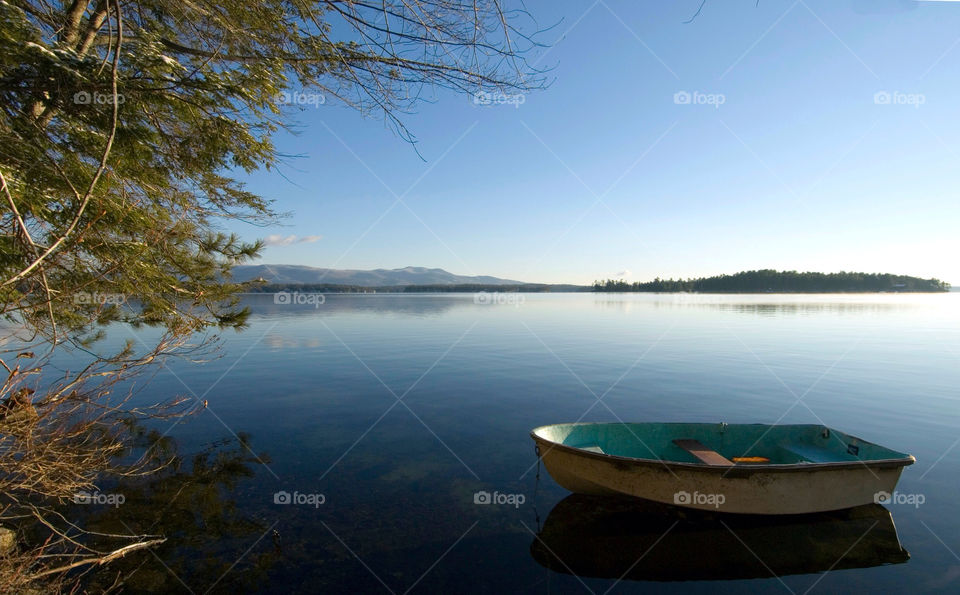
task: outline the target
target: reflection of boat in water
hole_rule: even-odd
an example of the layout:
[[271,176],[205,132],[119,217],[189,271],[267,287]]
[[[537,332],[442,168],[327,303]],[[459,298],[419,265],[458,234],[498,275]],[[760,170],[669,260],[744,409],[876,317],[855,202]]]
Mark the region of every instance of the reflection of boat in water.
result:
[[574,494],[559,502],[550,513],[530,548],[533,559],[553,571],[587,577],[663,581],[748,579],[903,563],[909,559],[909,553],[901,547],[891,515],[883,506],[873,504],[837,511],[800,515],[754,516],[689,511],[638,499],[600,497]]

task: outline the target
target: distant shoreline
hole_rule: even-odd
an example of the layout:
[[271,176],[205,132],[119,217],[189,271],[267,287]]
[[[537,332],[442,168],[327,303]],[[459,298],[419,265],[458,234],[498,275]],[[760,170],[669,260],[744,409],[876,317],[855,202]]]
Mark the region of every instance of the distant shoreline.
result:
[[799,291],[719,291],[705,292],[673,291],[596,291],[590,286],[576,286],[572,289],[542,288],[533,288],[522,286],[492,286],[480,288],[447,287],[443,288],[416,286],[347,288],[328,286],[317,287],[309,284],[299,285],[286,285],[274,287],[267,286],[255,291],[242,292],[241,295],[272,295],[285,292],[315,292],[328,294],[361,295],[404,295],[427,294],[512,293],[553,293],[557,294],[580,293],[600,294],[604,293],[625,294],[641,293],[671,295],[843,295],[886,294],[925,294],[958,292],[960,288],[943,291],[909,291],[903,290],[895,291],[873,290]]
[[760,270],[740,272],[736,274],[694,279],[656,279],[652,281],[629,283],[623,280],[597,281],[592,285],[519,283],[416,284],[369,286],[328,283],[282,283],[246,282],[248,293],[310,292],[356,294],[471,293],[647,293],[682,294],[832,294],[895,293],[940,293],[952,291],[950,284],[934,279],[925,279],[901,275],[862,273],[822,273],[787,271]]
[[534,284],[507,285],[497,284],[412,285],[392,286],[354,286],[331,284],[311,284],[267,284],[251,288],[246,294],[271,294],[298,291],[302,292],[309,291],[326,293],[369,294],[462,293],[475,293],[482,292],[493,293],[516,292],[529,293],[584,293],[593,292],[593,286]]

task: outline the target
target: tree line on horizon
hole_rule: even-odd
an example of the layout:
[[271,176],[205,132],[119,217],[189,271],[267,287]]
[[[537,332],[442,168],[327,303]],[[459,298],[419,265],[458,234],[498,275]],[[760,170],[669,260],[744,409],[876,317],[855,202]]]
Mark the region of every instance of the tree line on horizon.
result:
[[558,292],[583,292],[592,290],[591,286],[538,284],[434,284],[412,285],[369,286],[321,283],[269,283],[265,284],[250,284],[245,291],[253,293],[302,292],[344,293],[454,293],[485,292],[493,293],[516,292],[535,293]]
[[945,292],[950,290],[950,284],[934,278],[924,279],[910,276],[875,273],[845,272],[832,273],[781,271],[762,269],[709,277],[684,279],[666,279],[656,278],[652,281],[631,283],[623,280],[596,280],[593,285],[594,292],[681,292],[704,293],[821,293],[854,292]]

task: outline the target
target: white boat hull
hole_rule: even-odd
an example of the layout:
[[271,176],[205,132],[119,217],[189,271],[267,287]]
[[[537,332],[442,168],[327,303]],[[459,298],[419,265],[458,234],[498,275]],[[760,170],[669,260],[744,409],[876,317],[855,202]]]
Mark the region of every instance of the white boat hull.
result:
[[892,493],[899,479],[903,466],[864,463],[841,465],[786,465],[781,468],[741,466],[724,468],[651,460],[629,459],[571,448],[534,436],[543,464],[558,484],[573,492],[594,495],[628,495],[668,504],[703,510],[745,514],[798,514],[836,510],[875,502],[879,492]]

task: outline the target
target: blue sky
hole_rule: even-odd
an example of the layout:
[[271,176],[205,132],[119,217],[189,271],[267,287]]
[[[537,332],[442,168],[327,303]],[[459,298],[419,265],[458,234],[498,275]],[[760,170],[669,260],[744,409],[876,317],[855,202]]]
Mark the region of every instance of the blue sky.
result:
[[247,239],[275,236],[259,262],[365,269],[411,266],[440,267],[459,274],[487,274],[533,282],[585,282],[618,275],[630,279],[702,276],[759,268],[903,273],[960,283],[960,199],[960,3],[882,0],[708,0],[699,17],[685,25],[701,0],[655,1],[527,1],[527,7],[542,25],[561,22],[541,40],[553,45],[528,56],[540,66],[552,67],[550,88],[526,95],[520,105],[475,106],[471,97],[442,91],[402,119],[416,136],[423,160],[379,119],[365,117],[332,101],[294,112],[301,133],[276,137],[281,152],[299,155],[277,171],[244,176],[249,189],[275,200],[278,210],[295,213],[283,226],[267,229],[239,225],[231,227]]

